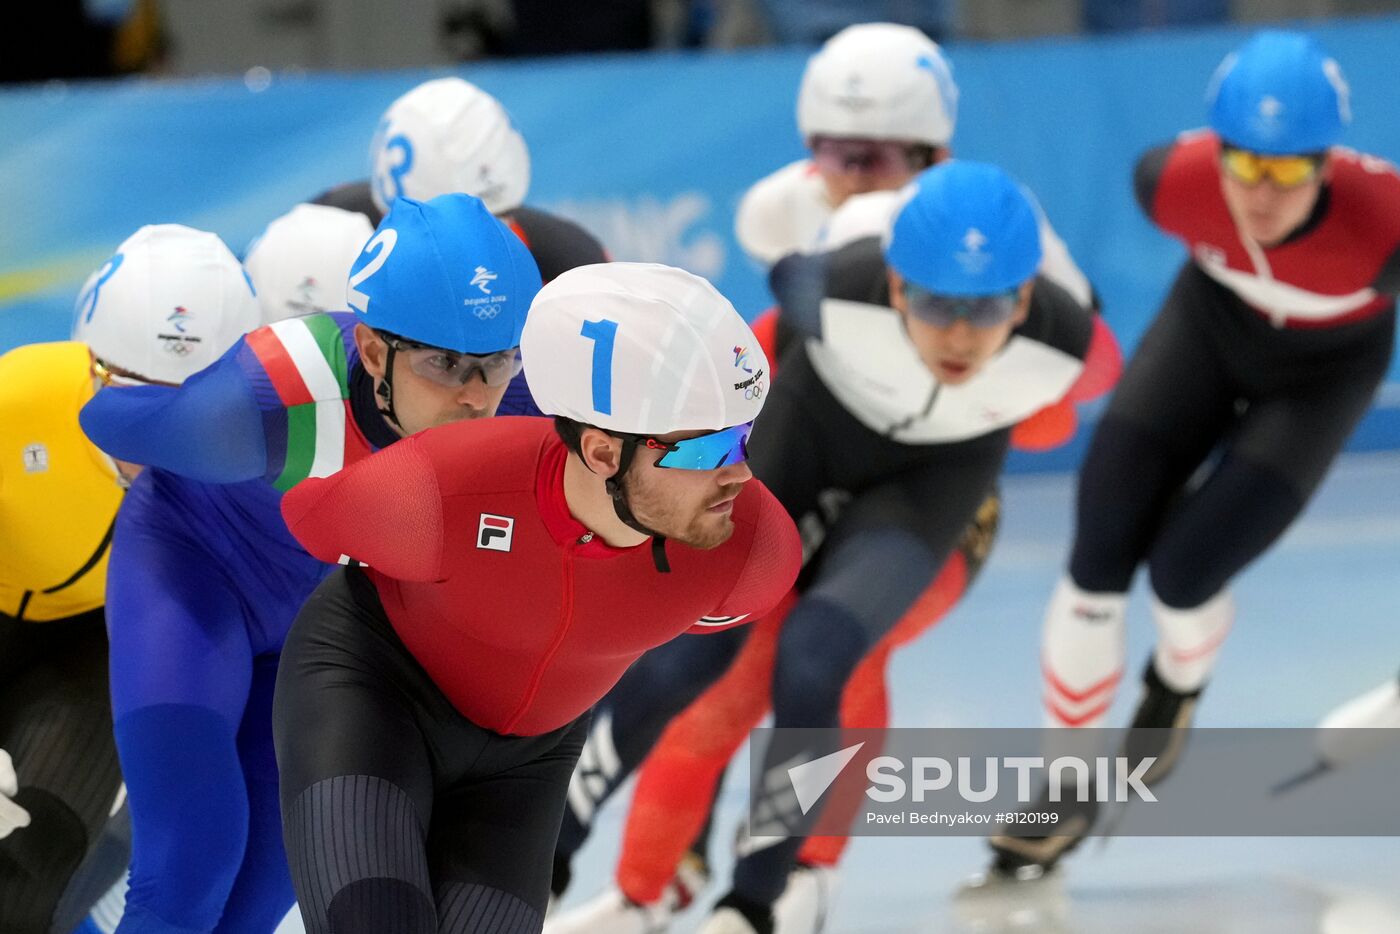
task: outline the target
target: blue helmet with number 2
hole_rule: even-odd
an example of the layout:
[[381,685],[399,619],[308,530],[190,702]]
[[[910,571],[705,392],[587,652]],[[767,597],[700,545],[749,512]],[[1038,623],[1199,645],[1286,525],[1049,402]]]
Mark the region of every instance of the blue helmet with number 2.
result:
[[524,243],[475,196],[449,193],[422,203],[406,197],[397,199],[350,269],[346,301],[365,325],[422,344],[463,353],[484,355],[519,346],[529,306],[542,285],[538,267]]

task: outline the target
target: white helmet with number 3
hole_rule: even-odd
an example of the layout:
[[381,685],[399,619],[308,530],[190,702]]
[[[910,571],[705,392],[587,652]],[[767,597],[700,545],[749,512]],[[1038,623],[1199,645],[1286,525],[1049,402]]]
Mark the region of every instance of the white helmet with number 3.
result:
[[537,364],[529,370],[531,392],[543,413],[562,416],[608,431],[660,436],[671,432],[717,430],[751,422],[761,411],[770,381],[770,365],[751,329],[734,308],[707,280],[677,268],[654,264],[612,262],[578,267],[562,274],[542,288],[533,302],[521,339],[522,357]]
[[441,194],[464,193],[479,197],[495,215],[521,206],[530,185],[530,156],[525,142],[502,105],[493,96],[461,78],[447,77],[422,83],[393,102],[384,115],[370,147],[371,195],[379,210],[387,212],[395,198],[406,195],[424,203]]
[[233,254],[217,235],[174,224],[144,226],[119,246],[113,256],[89,277],[76,303],[72,340],[87,344],[96,358],[145,380],[177,384],[215,361],[244,334],[261,326],[261,311],[249,279]]
[[848,27],[831,38],[808,62],[799,91],[797,114],[799,128],[806,141],[818,136],[897,140],[937,146],[948,145],[956,125],[958,92],[951,69],[939,46],[916,28],[888,23],[867,23]]

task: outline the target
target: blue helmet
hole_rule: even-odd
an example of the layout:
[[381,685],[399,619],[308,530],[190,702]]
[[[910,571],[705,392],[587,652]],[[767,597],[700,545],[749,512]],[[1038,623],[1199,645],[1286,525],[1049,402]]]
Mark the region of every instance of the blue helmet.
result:
[[912,191],[895,218],[885,248],[885,260],[905,279],[933,293],[952,296],[982,296],[1009,291],[1034,276],[1041,259],[1039,213],[1023,187],[997,166],[954,159],[925,170],[911,183]]
[[422,344],[468,354],[489,354],[518,346],[529,306],[542,285],[539,270],[530,252],[518,237],[474,196],[453,192],[422,202],[400,196],[350,268],[346,301],[365,325]]
[[1351,117],[1348,87],[1339,66],[1311,36],[1301,33],[1271,30],[1258,33],[1241,48],[1227,57],[1217,69],[1207,96],[1210,106],[1210,125],[1228,145],[1264,154],[1293,155],[1323,151],[1338,142]]

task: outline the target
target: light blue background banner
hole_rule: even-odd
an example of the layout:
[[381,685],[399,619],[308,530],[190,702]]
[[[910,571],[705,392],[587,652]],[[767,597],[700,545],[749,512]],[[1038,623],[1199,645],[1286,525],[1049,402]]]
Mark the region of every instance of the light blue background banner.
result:
[[[124,238],[144,223],[177,222],[218,232],[237,253],[271,218],[334,184],[366,177],[368,142],[381,112],[395,97],[436,72],[414,71],[349,76],[278,76],[257,92],[241,79],[29,87],[0,93],[0,200],[8,211],[0,236],[0,348],[66,336],[74,296],[84,279]],[[757,178],[803,154],[793,112],[805,49],[739,53],[592,57],[464,67],[456,72],[495,94],[510,110],[533,150],[534,179],[528,202],[573,217],[596,233],[618,258],[674,263],[709,277],[748,315],[770,303],[762,274],[741,252],[731,233],[734,210],[741,193]],[[1234,29],[1161,33],[1123,38],[948,47],[962,95],[954,150],[961,156],[999,162],[1035,190],[1053,222],[1103,297],[1106,318],[1129,349],[1140,338],[1184,253],[1143,219],[1130,192],[1130,169],[1141,151],[1205,120],[1204,90],[1216,63],[1248,34]],[[1347,144],[1393,160],[1400,156],[1400,17],[1313,25],[1351,81],[1356,122]],[[1391,381],[1352,444],[1362,448],[1400,448],[1400,368],[1392,368]],[[1017,459],[1017,466],[1064,467],[1077,458],[1077,447],[1055,455]]]

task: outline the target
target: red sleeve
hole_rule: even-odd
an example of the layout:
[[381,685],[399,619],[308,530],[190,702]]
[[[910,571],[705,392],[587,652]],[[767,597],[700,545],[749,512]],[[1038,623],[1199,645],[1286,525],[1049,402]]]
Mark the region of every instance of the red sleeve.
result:
[[1043,452],[1059,447],[1071,440],[1077,428],[1078,421],[1072,402],[1065,398],[1035,412],[1014,426],[1011,433],[1011,443],[1014,449],[1031,452]]
[[288,528],[311,555],[326,563],[362,562],[394,579],[431,582],[441,579],[444,522],[441,496],[434,466],[415,437],[397,443],[329,477],[305,480],[284,495],[281,509]]
[[1078,421],[1073,404],[1092,400],[1109,392],[1117,382],[1122,370],[1121,350],[1112,331],[1099,315],[1094,315],[1093,327],[1081,374],[1062,399],[1033,413],[1012,428],[1011,442],[1015,449],[1036,452],[1047,451],[1069,442],[1077,429]]
[[1182,133],[1170,148],[1161,153],[1160,173],[1151,194],[1149,216],[1163,231],[1188,243],[1206,226],[1222,221],[1234,229],[1220,191],[1219,173],[1220,139],[1209,131],[1196,130]]
[[1073,403],[1089,401],[1109,392],[1117,382],[1122,372],[1123,363],[1121,350],[1115,336],[1101,316],[1095,315],[1093,319],[1093,331],[1084,360],[1084,368],[1079,377],[1066,394],[1066,400]]
[[775,370],[778,356],[777,349],[777,331],[779,314],[781,310],[779,306],[774,305],[759,314],[751,324],[751,329],[755,335],[759,344],[770,363],[770,370]]
[[750,548],[745,562],[730,593],[715,610],[696,623],[688,632],[695,633],[715,632],[736,625],[760,619],[782,600],[795,581],[802,564],[802,548],[799,534],[787,512],[770,492],[760,484],[757,492],[760,496]]

